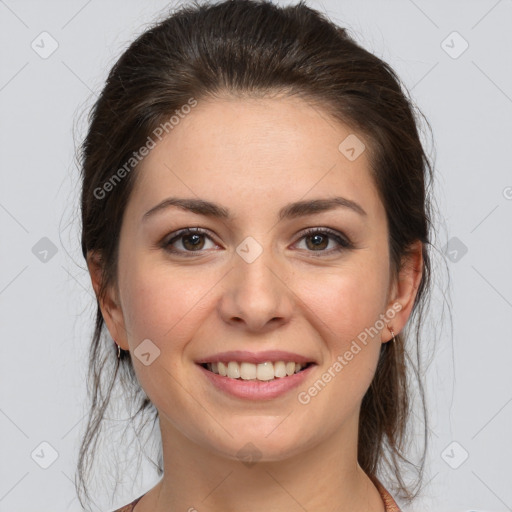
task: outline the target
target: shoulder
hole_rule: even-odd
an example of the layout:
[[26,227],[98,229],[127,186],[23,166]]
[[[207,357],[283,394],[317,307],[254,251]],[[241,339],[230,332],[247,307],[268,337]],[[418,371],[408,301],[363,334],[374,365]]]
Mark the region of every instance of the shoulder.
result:
[[113,511],[114,512],[132,512],[134,507],[143,496],[140,496],[132,502],[131,503]]
[[385,511],[388,512],[401,512],[400,508],[398,506],[393,498],[389,493],[383,486],[381,490],[380,488],[381,495],[385,505]]
[[372,479],[378,490],[384,503],[385,507],[385,512],[401,512],[401,511],[394,499],[379,480],[374,476]]

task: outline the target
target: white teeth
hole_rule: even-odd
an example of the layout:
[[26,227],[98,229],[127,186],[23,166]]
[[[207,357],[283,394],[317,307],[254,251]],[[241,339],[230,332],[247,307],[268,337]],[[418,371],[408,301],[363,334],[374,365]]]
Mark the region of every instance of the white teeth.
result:
[[[227,376],[227,369],[224,363],[223,362],[219,362],[218,365],[218,373],[222,376]],[[213,368],[210,368],[211,371],[213,371]]]
[[280,378],[284,377],[287,375],[286,370],[286,365],[283,361],[279,361],[275,363],[274,364],[274,373],[275,377]]
[[306,365],[301,363],[278,361],[273,363],[269,361],[263,363],[255,364],[247,362],[243,362],[229,361],[230,362],[206,363],[207,369],[219,375],[235,379],[269,381],[279,378],[290,376],[302,370]]
[[261,363],[257,365],[257,373],[256,377],[258,380],[265,381],[273,380],[274,378],[274,374],[275,372],[273,363],[269,362],[264,362],[266,363]]
[[241,373],[239,365],[237,362],[232,362],[232,361],[228,363],[227,370],[227,376],[235,379],[240,377]]
[[244,380],[249,380],[256,379],[257,375],[257,369],[255,364],[244,362],[243,361],[240,365],[240,377]]

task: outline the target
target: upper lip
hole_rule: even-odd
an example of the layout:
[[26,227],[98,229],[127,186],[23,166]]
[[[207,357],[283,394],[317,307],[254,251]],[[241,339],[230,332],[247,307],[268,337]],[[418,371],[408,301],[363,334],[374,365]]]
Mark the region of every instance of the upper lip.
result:
[[294,353],[285,351],[277,350],[257,352],[243,351],[229,351],[210,355],[195,361],[198,364],[213,363],[234,361],[245,362],[256,364],[267,362],[275,362],[280,361],[301,363],[303,364],[315,362],[313,359]]

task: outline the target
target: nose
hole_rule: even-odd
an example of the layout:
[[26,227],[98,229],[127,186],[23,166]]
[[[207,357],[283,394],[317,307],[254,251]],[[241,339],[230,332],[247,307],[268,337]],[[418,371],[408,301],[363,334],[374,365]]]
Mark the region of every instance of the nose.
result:
[[283,265],[278,264],[271,250],[267,247],[253,262],[248,262],[237,254],[234,255],[234,267],[226,277],[223,294],[219,302],[219,311],[222,318],[226,323],[247,331],[262,333],[289,322],[293,309],[293,293],[286,281],[286,272]]

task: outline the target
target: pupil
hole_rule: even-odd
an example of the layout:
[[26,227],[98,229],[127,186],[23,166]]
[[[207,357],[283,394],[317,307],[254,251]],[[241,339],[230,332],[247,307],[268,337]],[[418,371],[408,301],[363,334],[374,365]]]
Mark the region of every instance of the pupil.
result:
[[188,235],[188,236],[184,238],[184,245],[187,246],[188,242],[192,239],[194,240],[191,245],[191,247],[197,249],[198,247],[199,242],[200,244],[201,235],[197,234],[191,234],[193,235]]
[[322,246],[322,248],[325,248],[325,239],[324,235],[319,234],[315,234],[310,237],[313,242],[313,247],[317,248]]

